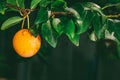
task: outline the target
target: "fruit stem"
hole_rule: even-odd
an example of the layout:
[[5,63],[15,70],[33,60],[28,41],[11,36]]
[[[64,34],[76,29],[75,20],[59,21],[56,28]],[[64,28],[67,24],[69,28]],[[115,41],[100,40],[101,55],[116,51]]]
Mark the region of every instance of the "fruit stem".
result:
[[27,24],[29,30],[30,27],[30,22],[29,15],[26,15],[27,19]]
[[23,17],[22,26],[21,28],[23,29],[25,22],[25,17]]

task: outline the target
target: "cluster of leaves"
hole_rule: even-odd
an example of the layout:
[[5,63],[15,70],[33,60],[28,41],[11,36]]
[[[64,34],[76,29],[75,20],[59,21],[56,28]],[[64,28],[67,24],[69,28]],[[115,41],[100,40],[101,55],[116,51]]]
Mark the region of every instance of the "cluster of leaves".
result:
[[[67,6],[67,2],[63,0],[31,0],[30,7],[31,10],[37,10],[37,17],[36,15],[32,16],[36,18],[35,19],[33,26],[30,30],[34,35],[41,33],[42,37],[53,47],[56,47],[57,43],[57,39],[62,35],[64,34],[64,35],[68,36],[69,39],[74,45],[79,46],[79,37],[82,33],[87,32],[91,40],[96,41],[102,39],[110,39],[115,41],[116,42],[117,42],[118,49],[119,51],[120,41],[120,20],[115,19],[111,19],[106,16],[103,12],[103,9],[107,7],[102,8],[98,5],[94,3],[90,2],[76,3],[78,4],[73,5],[70,7]],[[8,11],[10,10],[17,11],[21,13],[19,9],[15,10],[15,7],[10,7],[5,4],[9,3],[20,8],[21,9],[25,9],[25,0],[1,0],[0,7],[0,13],[3,14]],[[21,22],[24,19],[20,16],[15,16],[6,20],[2,25],[1,30],[4,30],[9,28]],[[114,5],[115,7],[120,6],[118,5]],[[110,4],[109,6],[111,6]]]

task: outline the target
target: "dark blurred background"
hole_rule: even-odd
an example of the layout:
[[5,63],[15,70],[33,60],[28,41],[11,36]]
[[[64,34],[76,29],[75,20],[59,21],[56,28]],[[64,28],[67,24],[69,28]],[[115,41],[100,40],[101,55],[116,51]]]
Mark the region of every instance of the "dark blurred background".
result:
[[[120,60],[118,59],[113,59],[107,56],[109,52],[110,51],[104,51],[104,48],[107,48],[103,45],[104,43],[105,42],[95,43],[91,41],[90,41],[87,35],[87,33],[82,34],[80,37],[80,45],[79,47],[75,47],[68,39],[65,35],[61,36],[58,40],[58,44],[56,48],[53,48],[51,47],[44,41],[43,40],[44,44],[43,50],[33,57],[28,59],[24,59],[18,56],[14,51],[12,45],[12,39],[15,32],[19,30],[19,27],[15,27],[4,31],[0,31],[0,76],[0,80],[120,80],[120,75],[119,77],[120,71]],[[91,1],[96,3],[102,6],[109,3],[116,3],[120,1],[118,0],[85,0],[86,1]],[[84,2],[84,0],[67,0],[69,6],[78,2]],[[2,23],[7,17],[0,15],[0,26]],[[6,15],[10,15],[10,16],[14,15],[13,13],[5,14]],[[29,0],[26,0],[26,2],[29,2]]]

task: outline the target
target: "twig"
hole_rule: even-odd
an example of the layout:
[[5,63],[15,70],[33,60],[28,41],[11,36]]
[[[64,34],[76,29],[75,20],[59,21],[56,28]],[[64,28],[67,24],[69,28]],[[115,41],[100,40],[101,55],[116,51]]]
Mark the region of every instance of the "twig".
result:
[[[13,4],[7,3],[7,6],[15,9],[18,10],[22,17],[23,16],[22,27],[21,28],[23,28],[25,23],[25,19],[27,18],[27,25],[28,25],[28,30],[30,26],[29,15],[31,13],[31,11],[34,11],[35,9],[24,9],[19,7],[19,5],[17,6],[16,5],[12,5]],[[71,12],[51,12],[50,16],[52,17],[57,15],[65,15],[66,16],[66,15],[71,15],[72,13]],[[36,10],[37,10],[37,9]]]
[[9,3],[6,3],[7,6],[13,8],[17,10],[20,10],[21,12],[21,8],[16,6]]
[[33,9],[24,9],[19,7],[15,5],[13,5],[9,3],[7,3],[7,6],[15,9],[19,11],[24,15],[22,16],[26,16],[29,12],[34,11]]
[[102,10],[106,9],[107,8],[116,6],[116,4],[109,4],[111,5],[107,5],[102,8]]
[[[15,9],[21,12],[23,15],[24,16],[28,15],[30,12],[35,11],[35,9],[24,9],[19,7],[15,5],[13,5],[9,3],[7,3],[7,6]],[[52,11],[51,16],[60,15],[65,15],[63,16],[67,15],[71,15],[73,13],[69,12],[53,12]],[[37,10],[37,9],[36,8],[36,10]]]
[[69,12],[53,12],[52,11],[51,16],[58,15],[71,15],[73,13]]
[[106,17],[111,18],[116,18],[120,17],[120,14],[115,14],[117,15],[106,15]]
[[27,15],[27,11],[26,10],[16,6],[9,3],[7,3],[7,6],[15,9],[21,12],[22,12],[23,16]]

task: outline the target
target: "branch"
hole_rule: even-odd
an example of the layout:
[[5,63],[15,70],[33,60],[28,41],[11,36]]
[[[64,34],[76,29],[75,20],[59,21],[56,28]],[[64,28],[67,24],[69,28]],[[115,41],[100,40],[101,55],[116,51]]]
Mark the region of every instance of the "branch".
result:
[[66,16],[67,15],[71,15],[73,13],[69,12],[53,12],[52,11],[51,16],[59,15],[63,15]]
[[[28,13],[32,11],[35,11],[35,9],[24,9],[17,6],[16,5],[12,5],[13,4],[7,3],[7,6],[15,9],[19,11],[23,14],[23,16],[26,16]],[[71,12],[53,12],[51,13],[51,16],[55,16],[55,15],[64,15],[64,16],[73,14]],[[36,9],[37,10],[37,9]]]
[[117,15],[108,15],[105,17],[112,18],[116,18],[120,17],[120,14],[115,14]]
[[15,5],[9,4],[11,3],[6,3],[7,6],[15,9],[21,12],[22,12],[23,16],[26,16],[28,13],[29,12],[33,11],[33,9],[24,9],[19,7]]
[[16,6],[9,3],[5,4],[9,7],[13,8],[17,10],[21,10],[21,8]]
[[117,4],[109,4],[103,7],[102,10],[103,10],[110,7],[115,7],[116,5],[116,7],[120,5],[120,3],[115,3]]

